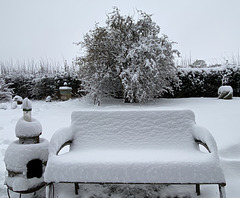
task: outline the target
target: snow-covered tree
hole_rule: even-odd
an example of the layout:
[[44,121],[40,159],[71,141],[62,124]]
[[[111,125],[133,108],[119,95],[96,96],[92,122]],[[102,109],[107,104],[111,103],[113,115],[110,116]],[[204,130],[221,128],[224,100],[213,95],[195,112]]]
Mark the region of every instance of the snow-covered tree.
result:
[[154,21],[153,23],[151,16],[141,11],[138,11],[138,19],[135,21],[133,16],[122,16],[118,8],[114,8],[113,12],[107,15],[106,26],[100,28],[97,23],[95,28],[85,35],[83,42],[78,43],[85,51],[83,56],[77,58],[76,62],[80,67],[80,74],[87,92],[95,98],[105,95],[109,95],[116,97],[123,98],[125,102],[139,102],[156,97],[160,97],[164,92],[172,90],[171,84],[178,82],[174,65],[174,54],[178,55],[178,51],[172,48],[173,42],[170,41],[166,35],[160,36],[160,28]]
[[8,83],[6,83],[4,79],[1,76],[0,78],[0,102],[3,101],[3,102],[10,101],[12,98],[13,90],[10,88],[8,87],[12,84]]
[[190,66],[190,67],[195,68],[203,68],[207,67],[207,65],[205,61],[203,60],[198,60],[197,58],[197,60],[193,62]]

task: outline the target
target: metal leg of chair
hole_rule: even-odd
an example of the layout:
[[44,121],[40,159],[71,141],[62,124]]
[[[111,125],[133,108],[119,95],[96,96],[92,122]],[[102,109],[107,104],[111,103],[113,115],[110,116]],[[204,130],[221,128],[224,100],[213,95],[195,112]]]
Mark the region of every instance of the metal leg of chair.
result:
[[54,198],[54,185],[55,184],[51,183],[47,185],[46,188],[46,198]]
[[219,190],[220,198],[226,198],[225,186],[220,184],[219,185]]
[[75,194],[78,195],[79,185],[77,182],[75,184],[74,182],[75,190]]
[[7,192],[8,198],[12,198],[10,196],[9,188],[7,188]]
[[200,194],[200,184],[196,184],[196,191],[198,197]]

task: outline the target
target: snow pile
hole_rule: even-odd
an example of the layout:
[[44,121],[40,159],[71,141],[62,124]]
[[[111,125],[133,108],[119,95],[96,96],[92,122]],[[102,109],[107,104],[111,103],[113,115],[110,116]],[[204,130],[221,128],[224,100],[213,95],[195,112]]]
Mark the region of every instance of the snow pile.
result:
[[[194,113],[188,110],[178,111],[146,111],[126,110],[124,111],[104,110],[98,111],[85,111],[73,112],[71,128],[60,130],[51,139],[49,160],[46,168],[45,177],[46,182],[91,182],[140,183],[224,183],[225,179],[220,165],[215,142],[207,132],[203,131],[203,139],[209,143],[212,153],[208,154],[201,152],[196,146],[194,139],[196,137],[201,140],[201,134],[195,134],[201,131],[199,127],[197,131],[196,128]],[[73,138],[73,143],[69,152],[62,155],[57,156],[56,153],[62,143],[69,141]]]
[[0,105],[0,109],[7,110],[7,103],[1,103]]

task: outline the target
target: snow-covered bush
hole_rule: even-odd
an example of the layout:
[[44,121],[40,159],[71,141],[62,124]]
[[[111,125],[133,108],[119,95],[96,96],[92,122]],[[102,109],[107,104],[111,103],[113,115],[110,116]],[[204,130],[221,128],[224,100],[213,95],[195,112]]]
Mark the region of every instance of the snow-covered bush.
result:
[[206,62],[203,60],[198,60],[194,61],[192,64],[188,65],[193,68],[206,68],[207,66]]
[[233,95],[233,90],[231,86],[221,86],[220,88],[219,86],[218,93],[218,98],[221,99],[232,99]]
[[47,102],[51,102],[52,100],[51,96],[47,96],[45,100]]
[[140,102],[157,97],[161,96],[166,92],[172,92],[172,82],[178,83],[178,79],[176,75],[176,69],[174,66],[174,55],[179,53],[172,48],[174,42],[170,41],[166,35],[160,36],[160,27],[153,22],[151,16],[138,10],[138,18],[136,22],[132,16],[122,16],[116,7],[107,17],[106,26],[102,27],[96,25],[95,28],[85,35],[83,42],[78,43],[86,51],[82,57],[77,58],[76,62],[80,67],[80,73],[87,92],[94,97],[97,97],[106,95],[123,98],[125,102]]
[[17,104],[22,104],[23,100],[23,98],[21,96],[17,95],[15,97],[14,95],[13,102],[17,102]]

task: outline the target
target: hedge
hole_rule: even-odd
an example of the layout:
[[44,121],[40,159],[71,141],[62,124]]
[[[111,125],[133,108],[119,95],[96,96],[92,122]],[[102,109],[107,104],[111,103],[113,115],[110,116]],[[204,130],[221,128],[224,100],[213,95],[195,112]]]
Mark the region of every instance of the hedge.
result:
[[[47,98],[45,97],[50,96],[54,99],[59,99],[59,87],[63,85],[66,82],[68,86],[72,87],[73,97],[80,97],[84,94],[82,92],[81,81],[76,73],[72,72],[61,72],[61,73],[38,75],[40,74],[26,75],[21,74],[4,75],[0,76],[0,100],[5,100],[11,98],[10,95],[14,96],[19,95],[24,98],[27,97],[31,99],[41,100]],[[173,83],[173,93],[166,93],[163,97],[170,97],[174,98],[187,97],[217,97],[217,93],[218,89],[221,85],[228,85],[232,86],[234,92],[233,93],[234,96],[240,96],[240,66],[232,65],[227,65],[225,66],[209,68],[184,68],[178,67],[178,76],[181,82],[177,85]]]

